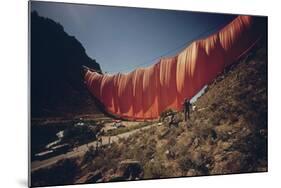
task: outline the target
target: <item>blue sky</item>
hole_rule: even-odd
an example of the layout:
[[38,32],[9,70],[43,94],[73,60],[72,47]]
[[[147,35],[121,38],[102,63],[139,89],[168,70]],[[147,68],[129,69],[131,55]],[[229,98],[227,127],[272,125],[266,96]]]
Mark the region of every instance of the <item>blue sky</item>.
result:
[[108,73],[129,72],[139,67],[145,67],[157,62],[158,57],[174,55],[186,46],[185,43],[208,35],[214,32],[231,21],[236,15],[217,14],[182,11],[177,11],[150,9],[129,8],[74,4],[59,3],[39,2],[31,2],[31,11],[36,10],[39,15],[50,18],[55,21],[60,23],[68,34],[76,37],[82,44],[86,50],[87,55],[95,60],[100,64],[103,71]]

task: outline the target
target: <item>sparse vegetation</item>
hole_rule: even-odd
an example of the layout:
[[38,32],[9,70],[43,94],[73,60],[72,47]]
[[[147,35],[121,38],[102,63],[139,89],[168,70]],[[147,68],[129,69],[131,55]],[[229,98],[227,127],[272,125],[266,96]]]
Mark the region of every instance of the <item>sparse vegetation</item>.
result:
[[167,170],[164,165],[165,162],[163,161],[158,161],[154,160],[152,163],[151,161],[145,164],[144,169],[144,174],[145,174],[144,178],[147,179],[160,178],[167,177],[168,173],[167,175]]
[[95,158],[96,154],[96,152],[94,146],[91,146],[89,149],[84,155],[82,162],[82,164],[92,163],[94,158]]
[[127,132],[138,129],[144,127],[148,126],[154,123],[155,122],[143,122],[139,123],[140,124],[125,127],[117,128],[118,129],[113,129],[109,131],[106,133],[104,134],[107,136],[113,136]]
[[[208,86],[207,92],[194,103],[196,110],[192,111],[188,122],[183,122],[183,114],[172,110],[168,110],[162,113],[160,120],[162,124],[139,132],[126,138],[122,138],[108,146],[100,147],[97,153],[94,148],[90,148],[81,160],[81,163],[76,163],[81,171],[72,181],[78,178],[82,181],[85,176],[91,172],[101,171],[102,177],[102,181],[113,181],[130,180],[130,177],[124,175],[124,170],[120,170],[121,162],[129,160],[142,167],[134,179],[145,179],[171,177],[237,173],[242,172],[262,172],[267,171],[267,61],[266,48],[260,46],[257,51],[251,52],[249,56],[242,60],[216,79],[213,83]],[[111,132],[110,135],[120,134],[149,124],[156,124],[156,122],[146,122],[136,126],[117,129]],[[176,126],[169,126],[165,123],[166,119],[172,112],[177,119]],[[38,176],[32,176],[36,181],[41,182],[42,175]],[[46,169],[45,173],[53,173],[52,169]]]

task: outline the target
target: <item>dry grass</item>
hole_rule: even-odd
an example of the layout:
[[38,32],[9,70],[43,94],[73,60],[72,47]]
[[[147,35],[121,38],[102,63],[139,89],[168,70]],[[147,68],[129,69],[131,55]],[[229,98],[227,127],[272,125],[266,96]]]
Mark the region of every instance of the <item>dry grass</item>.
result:
[[[156,126],[150,129],[140,131],[139,133],[131,136],[126,139],[120,139],[118,143],[114,143],[109,147],[101,148],[99,152],[95,155],[87,154],[80,177],[90,172],[97,170],[101,170],[103,174],[103,181],[124,180],[124,178],[116,176],[117,170],[121,161],[129,159],[139,161],[143,168],[143,179],[182,176],[190,176],[250,172],[267,171],[267,56],[265,48],[260,48],[251,52],[249,56],[230,68],[227,73],[220,76],[209,86],[206,93],[197,100],[195,104],[197,110],[191,113],[191,117],[188,123],[182,121],[182,113],[176,113],[179,120],[178,126],[168,127],[165,123],[161,126]],[[169,113],[162,113],[161,121],[165,121],[165,117]]]

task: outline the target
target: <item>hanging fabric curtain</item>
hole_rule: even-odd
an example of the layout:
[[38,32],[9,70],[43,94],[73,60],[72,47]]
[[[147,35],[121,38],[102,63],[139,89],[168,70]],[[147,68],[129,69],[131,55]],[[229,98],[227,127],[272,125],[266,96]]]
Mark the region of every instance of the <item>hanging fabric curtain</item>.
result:
[[159,117],[160,113],[167,109],[181,110],[183,102],[185,98],[190,99],[205,85],[211,82],[228,66],[233,63],[240,57],[255,45],[264,33],[262,25],[263,23],[259,17],[243,16],[239,16],[218,32],[204,39],[195,41],[174,57],[160,59],[157,63],[146,68],[139,68],[127,74],[105,75],[88,70],[84,77],[88,89],[101,104],[107,112],[122,118],[132,120],[138,120],[155,119]]

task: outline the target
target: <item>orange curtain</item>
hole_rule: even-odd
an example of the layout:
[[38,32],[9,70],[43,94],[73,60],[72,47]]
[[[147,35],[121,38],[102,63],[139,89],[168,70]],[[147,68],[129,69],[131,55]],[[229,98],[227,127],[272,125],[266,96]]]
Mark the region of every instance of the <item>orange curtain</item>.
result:
[[105,110],[112,114],[126,119],[137,120],[154,119],[159,117],[160,113],[169,108],[181,111],[183,102],[185,98],[191,99],[204,85],[208,84],[222,72],[224,68],[231,64],[250,49],[259,39],[264,31],[260,29],[262,22],[259,17],[243,16],[239,16],[218,32],[204,39],[196,41],[191,44],[177,55],[169,58],[163,58],[157,63],[146,68],[139,68],[128,74],[104,75],[91,71],[87,71],[85,75],[85,82],[89,90],[104,106]]

